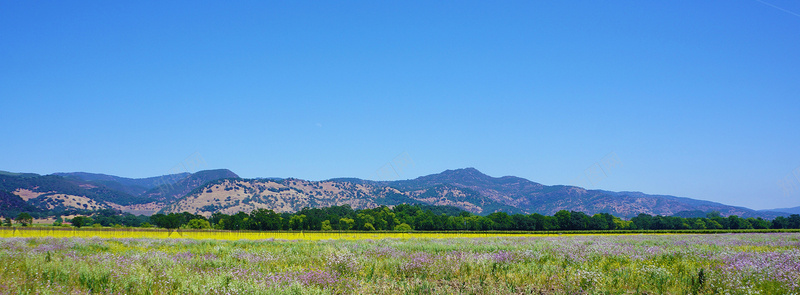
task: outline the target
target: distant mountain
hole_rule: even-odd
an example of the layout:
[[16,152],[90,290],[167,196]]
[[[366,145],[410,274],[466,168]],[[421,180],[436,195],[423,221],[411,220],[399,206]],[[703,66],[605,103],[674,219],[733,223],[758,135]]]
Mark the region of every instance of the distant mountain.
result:
[[707,217],[709,212],[705,212],[700,210],[690,210],[688,211],[684,211],[678,212],[672,215],[673,216],[685,218],[700,218]]
[[219,169],[215,170],[207,170],[188,175],[187,177],[173,183],[164,184],[154,187],[143,193],[146,196],[150,199],[165,203],[169,203],[185,195],[198,187],[215,180],[233,178],[239,178],[239,176],[233,172],[227,169]]
[[615,192],[599,190],[587,190],[579,187],[558,185],[547,186],[518,177],[508,176],[496,178],[484,174],[473,168],[448,170],[439,174],[425,176],[412,180],[394,182],[388,185],[404,189],[414,189],[436,184],[448,184],[473,190],[501,204],[512,206],[525,212],[551,215],[560,210],[568,210],[581,211],[589,214],[608,213],[618,216],[631,217],[640,213],[669,216],[682,211],[700,210],[705,212],[718,211],[724,215],[736,215],[745,217],[756,216],[773,217],[779,215],[773,212],[758,212],[746,208],[730,206],[713,202],[662,195],[650,195],[638,192]]
[[800,206],[796,207],[788,208],[780,208],[765,210],[760,210],[760,212],[764,212],[768,211],[785,213],[794,214],[800,214]]
[[394,205],[402,203],[414,203],[453,206],[478,214],[487,214],[498,211],[513,213],[538,213],[552,215],[560,210],[581,211],[590,214],[602,212],[624,217],[632,217],[642,213],[667,216],[686,211],[719,212],[723,215],[736,215],[744,217],[759,216],[771,218],[781,214],[772,212],[759,212],[746,208],[730,206],[718,203],[663,195],[649,195],[638,192],[613,192],[598,190],[586,190],[580,187],[556,185],[548,186],[517,177],[509,176],[496,178],[484,174],[473,168],[446,171],[411,180],[393,181],[372,181],[350,178],[337,178],[319,182],[294,179],[273,180],[265,179],[250,180],[244,179],[230,179],[212,182],[191,192],[163,209],[162,212],[187,212],[208,215],[214,212],[235,213],[241,211],[247,212],[261,208],[274,210],[278,212],[293,212],[305,207],[318,207],[348,204],[355,208],[369,208],[381,205]]
[[29,177],[35,177],[40,176],[39,174],[31,173],[17,173],[0,170],[0,175],[7,176]]
[[0,212],[7,213],[2,217],[14,218],[19,212],[26,211],[36,211],[35,207],[31,205],[26,203],[22,198],[12,193],[5,191],[0,190]]
[[54,173],[53,175],[63,176],[62,177],[82,180],[91,183],[103,185],[112,189],[125,192],[132,195],[140,195],[151,189],[161,185],[165,185],[172,184],[189,176],[189,172],[154,177],[134,179],[103,174],[80,172],[73,172],[69,173]]
[[393,181],[374,181],[351,178],[338,178],[322,181],[311,181],[289,178],[242,179],[230,170],[221,169],[137,179],[101,174],[78,172],[46,175],[0,172],[0,190],[13,195],[4,194],[0,208],[21,208],[20,198],[26,205],[42,211],[115,209],[136,214],[151,214],[155,212],[187,212],[209,215],[215,212],[234,213],[241,211],[247,212],[261,208],[284,212],[293,212],[306,207],[323,207],[348,204],[355,209],[409,203],[456,207],[478,214],[488,214],[493,212],[554,214],[560,210],[580,211],[588,214],[607,213],[622,217],[632,217],[642,213],[653,215],[699,216],[715,211],[724,216],[757,217],[772,218],[794,212],[797,208],[780,209],[787,213],[759,211],[707,201],[664,195],[651,195],[638,192],[615,192],[560,185],[547,186],[514,176],[490,177],[473,168],[466,168],[446,171],[409,180]]
[[97,185],[77,179],[70,179],[55,175],[49,175],[30,177],[0,175],[0,190],[4,190],[15,194],[27,201],[37,198],[44,195],[60,195],[79,196],[100,202],[111,202],[119,204],[129,204],[146,201],[145,199],[123,192],[117,191],[101,185]]
[[9,204],[5,207],[0,206],[0,213],[5,214],[11,213],[18,208],[20,199],[29,206],[25,210],[44,212],[60,212],[66,210],[86,210],[115,209],[136,214],[151,214],[165,206],[169,202],[205,183],[220,178],[239,177],[228,170],[219,170],[201,171],[194,174],[185,173],[139,179],[134,179],[102,174],[79,172],[44,175],[0,172],[0,190],[10,193],[17,198],[5,196],[2,204]]
[[290,178],[281,180],[259,179],[225,179],[214,181],[196,189],[182,198],[164,208],[161,212],[185,212],[207,215],[217,212],[232,214],[240,211],[249,212],[256,209],[269,209],[278,212],[294,212],[306,207],[326,207],[347,204],[354,208],[372,208],[381,205],[395,205],[405,203],[415,203],[456,207],[476,213],[502,211],[513,213],[523,212],[515,207],[496,202],[469,188],[457,187],[450,184],[435,184],[411,190],[400,190],[381,182],[350,179],[346,180],[310,181]]

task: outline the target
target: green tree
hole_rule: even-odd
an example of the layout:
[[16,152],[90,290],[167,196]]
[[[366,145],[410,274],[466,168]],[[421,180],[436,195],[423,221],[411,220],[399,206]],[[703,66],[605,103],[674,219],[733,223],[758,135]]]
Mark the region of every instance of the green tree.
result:
[[364,229],[368,231],[374,231],[376,230],[374,226],[370,223],[365,223],[364,225]]
[[706,228],[711,229],[723,229],[723,225],[718,222],[718,221],[711,219],[705,219],[704,221],[706,224]]
[[192,229],[208,229],[211,227],[209,222],[207,220],[203,219],[192,219],[187,223],[186,227]]
[[466,217],[464,219],[465,225],[465,229],[470,230],[481,230],[480,218],[483,218],[480,216],[470,215],[472,216]]
[[564,230],[570,229],[570,228],[571,222],[570,224],[571,215],[569,211],[565,210],[559,210],[554,216],[556,219],[559,229]]
[[[594,215],[590,218],[589,224],[589,228],[593,230],[608,230],[611,226],[608,221],[608,220],[605,215],[599,213]],[[611,224],[613,225],[613,221]]]
[[791,214],[786,220],[787,227],[785,228],[800,229],[800,215],[796,214]]
[[324,231],[330,231],[334,229],[332,227],[329,220],[324,220],[321,224],[321,230]]
[[32,216],[29,213],[23,212],[17,216],[16,221],[22,225],[22,226],[26,226],[31,225],[33,220]]
[[435,228],[435,224],[434,220],[435,216],[433,215],[432,211],[428,210],[426,210],[420,214],[416,216],[415,220],[416,228],[420,230],[434,230]]
[[250,215],[250,228],[254,230],[276,230],[281,229],[281,219],[280,215],[276,213],[272,210],[262,209],[258,209],[252,211]]
[[53,226],[61,226],[63,222],[63,219],[59,216],[58,215],[54,221]]
[[90,225],[93,221],[90,217],[82,216],[77,216],[73,218],[72,218],[71,222],[74,227],[80,228],[84,226]]
[[3,225],[9,227],[13,226],[13,222],[11,218],[6,217],[4,221]]
[[768,229],[770,226],[770,222],[760,217],[756,218],[751,217],[746,220],[756,229]]
[[133,227],[139,227],[143,221],[142,222],[142,218],[141,218],[129,213],[125,213],[123,218],[122,219],[122,224],[126,226]]
[[344,230],[348,230],[352,229],[355,223],[356,222],[352,219],[348,218],[341,218],[339,221],[340,227]]
[[589,228],[589,224],[591,219],[589,216],[582,212],[578,211],[570,211],[570,229],[575,230],[585,230]]
[[517,230],[535,230],[536,224],[534,219],[527,215],[519,214],[515,214],[513,215],[512,216],[512,222],[513,226],[512,227]]
[[291,229],[296,230],[302,230],[304,224],[306,220],[306,215],[301,214],[299,215],[292,215],[289,221],[289,225]]
[[239,212],[235,214],[228,217],[223,220],[222,224],[224,229],[229,230],[243,230],[247,229],[250,222],[249,215],[243,212]]
[[357,214],[357,218],[355,219],[356,223],[356,224],[355,228],[360,229],[364,229],[364,225],[367,224],[374,224],[375,222],[375,217],[370,214],[371,212],[369,213],[359,213]]
[[650,215],[645,213],[641,213],[636,217],[632,218],[631,220],[636,229],[641,230],[645,230],[652,229],[651,226],[653,222],[653,217]]
[[170,213],[166,215],[162,214],[156,214],[151,217],[151,221],[157,226],[162,228],[173,229],[179,228],[183,223],[183,214]]
[[558,224],[557,226],[556,218],[551,216],[546,216],[538,213],[534,213],[530,215],[530,217],[534,224],[534,230],[551,230],[558,229]]
[[493,221],[494,229],[501,230],[508,230],[512,229],[512,218],[507,213],[503,212],[493,212],[486,217]]
[[632,221],[626,221],[621,219],[617,217],[613,217],[612,220],[616,229],[630,229],[630,228],[633,223]]
[[395,231],[402,232],[408,232],[413,231],[413,228],[409,225],[407,223],[403,223],[399,225],[397,225],[394,229]]
[[727,218],[728,222],[729,228],[734,229],[752,229],[753,227],[746,219],[740,218],[735,215],[731,215]]
[[706,224],[702,219],[698,218],[691,224],[692,229],[706,229]]

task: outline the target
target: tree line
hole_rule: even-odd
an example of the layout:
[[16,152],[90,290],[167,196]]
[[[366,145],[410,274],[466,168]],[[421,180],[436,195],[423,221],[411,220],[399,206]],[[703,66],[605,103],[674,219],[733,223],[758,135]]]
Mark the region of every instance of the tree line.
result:
[[[95,225],[95,226],[106,227],[120,226],[127,227],[149,227],[151,221],[150,216],[140,215],[135,215],[111,209],[104,209],[93,211],[83,210],[76,213],[83,214],[71,219],[63,219],[61,214],[55,215],[54,226],[61,226],[65,221],[70,222],[72,226],[79,227]],[[27,226],[32,224],[34,218],[46,218],[49,216],[43,216],[34,212],[21,212],[14,217],[6,214],[2,219],[2,226],[11,226],[16,223],[22,226]],[[74,215],[76,212],[67,212],[65,215]]]
[[[697,230],[712,229],[800,229],[800,215],[796,214],[771,220],[759,218],[741,218],[734,215],[723,217],[717,212],[707,213],[705,217],[654,216],[644,213],[627,220],[605,213],[589,215],[582,212],[562,210],[551,216],[539,214],[508,214],[502,211],[481,216],[450,206],[436,206],[416,204],[401,204],[390,208],[386,206],[356,210],[347,205],[322,208],[306,208],[294,213],[277,213],[272,210],[260,209],[248,213],[240,212],[235,214],[213,213],[210,217],[186,212],[137,216],[108,209],[98,211],[91,216],[79,216],[70,220],[73,226],[109,226],[177,228],[235,230],[300,230],[323,231],[333,230],[380,231],[408,231],[412,230],[427,231],[484,231],[495,230],[518,231],[603,230],[676,230],[693,229]],[[17,217],[17,223],[30,224],[30,215]],[[12,221],[6,217],[5,225],[10,226]]]
[[310,230],[314,231],[341,230],[373,231],[404,230],[439,231],[462,230],[484,231],[493,230],[528,231],[583,230],[670,230],[693,229],[800,229],[800,215],[795,214],[788,217],[778,217],[773,220],[767,220],[760,218],[741,218],[734,215],[723,217],[717,212],[712,212],[703,217],[654,216],[646,214],[641,214],[626,221],[607,213],[599,213],[590,216],[582,212],[562,210],[551,216],[539,214],[508,214],[504,212],[497,212],[484,216],[473,214],[454,207],[444,206],[416,205],[402,204],[393,207],[381,206],[376,208],[355,210],[348,205],[319,208],[306,208],[294,213],[277,213],[271,210],[261,209],[255,210],[250,213],[241,212],[231,215],[216,212],[208,218],[186,212],[182,213],[158,214],[149,217],[153,225],[164,228],[211,228],[225,230]]

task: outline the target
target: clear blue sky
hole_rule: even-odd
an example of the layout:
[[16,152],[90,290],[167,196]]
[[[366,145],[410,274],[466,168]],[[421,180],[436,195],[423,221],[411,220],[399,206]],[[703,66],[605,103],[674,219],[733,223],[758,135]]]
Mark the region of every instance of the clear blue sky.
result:
[[[162,176],[191,155],[199,155],[209,168],[228,168],[244,177],[293,177],[315,180],[346,176],[373,179],[384,177],[380,169],[403,153],[414,163],[402,167],[399,178],[411,178],[457,168],[474,167],[492,176],[515,175],[545,184],[581,184],[594,188],[675,195],[755,208],[800,206],[800,179],[795,190],[785,190],[778,184],[800,166],[800,2],[743,0],[739,1],[292,1],[157,1],[0,1],[0,93],[3,142],[0,146],[0,170],[41,173],[84,171],[131,177]],[[590,184],[580,180],[611,152],[620,164]]]

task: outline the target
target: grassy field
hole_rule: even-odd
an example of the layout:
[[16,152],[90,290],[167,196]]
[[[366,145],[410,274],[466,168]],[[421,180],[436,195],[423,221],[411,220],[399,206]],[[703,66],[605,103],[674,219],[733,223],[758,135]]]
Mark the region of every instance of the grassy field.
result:
[[[0,238],[0,265],[4,266],[0,283],[0,294],[431,294],[791,294],[800,294],[800,233],[753,233],[706,235],[545,235],[480,237],[438,238],[407,234],[392,238],[372,239],[364,234],[296,233],[279,237],[293,240],[280,240],[271,235],[267,239],[227,241],[242,233],[215,232],[215,236],[226,233],[231,236],[200,237],[203,232],[183,232],[184,238],[164,238],[162,231],[70,231],[95,235],[99,232],[110,236],[57,238],[43,237],[48,231],[18,231],[28,234],[35,232],[41,236]],[[138,237],[111,236],[124,233]],[[246,239],[258,239],[253,232]],[[330,239],[342,234],[343,239]]]
[[234,231],[212,230],[179,230],[130,228],[71,228],[44,226],[41,227],[0,227],[0,238],[19,237],[23,238],[42,237],[71,238],[77,237],[84,238],[142,238],[165,239],[195,239],[234,240],[263,240],[267,239],[290,240],[326,240],[330,239],[345,240],[377,239],[392,238],[398,239],[415,238],[427,238],[431,239],[444,238],[530,237],[541,237],[545,236],[610,234],[614,235],[665,234],[712,234],[735,233],[800,233],[797,229],[738,230],[696,230],[632,231],[628,230],[610,231],[542,231],[538,232],[490,231],[485,232],[465,231],[434,232],[418,231],[405,233],[399,232],[375,232],[353,231],[342,232],[298,231]]
[[545,233],[483,232],[411,232],[407,233],[397,232],[325,232],[313,231],[309,232],[295,231],[225,231],[203,230],[176,230],[154,229],[116,229],[112,228],[96,229],[92,228],[78,229],[50,227],[41,227],[37,228],[0,228],[0,238],[44,238],[48,237],[61,238],[130,238],[171,239],[256,240],[276,239],[281,240],[328,240],[332,239],[341,240],[381,239],[390,238],[398,239],[417,238],[470,238],[526,236],[558,236],[555,232]]

